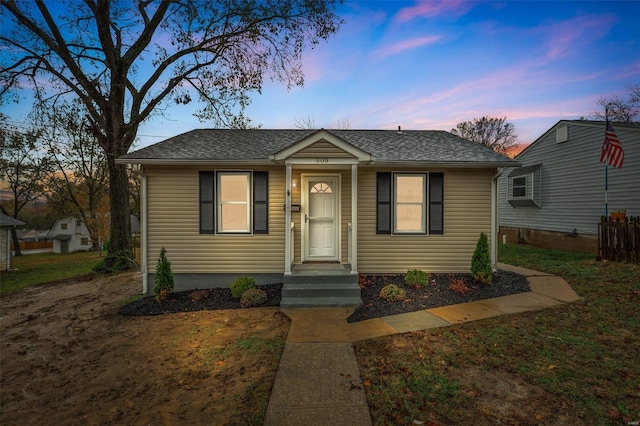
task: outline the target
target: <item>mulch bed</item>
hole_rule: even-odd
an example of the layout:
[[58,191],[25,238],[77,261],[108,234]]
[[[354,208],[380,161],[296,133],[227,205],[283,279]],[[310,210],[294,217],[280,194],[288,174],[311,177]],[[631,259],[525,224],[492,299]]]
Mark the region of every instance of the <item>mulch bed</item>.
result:
[[[185,291],[170,293],[167,300],[157,303],[153,296],[147,296],[126,305],[122,307],[119,311],[121,315],[132,316],[157,315],[173,313],[188,312],[207,310],[237,309],[241,308],[239,298],[234,298],[231,294],[230,288],[215,288],[208,289]],[[257,286],[255,287],[266,292],[268,299],[267,303],[261,306],[280,306],[282,284],[276,284],[265,286]]]
[[[361,295],[363,302],[348,319],[348,323],[391,315],[468,302],[530,291],[526,277],[508,271],[498,271],[494,276],[493,284],[485,285],[474,282],[470,274],[431,274],[429,285],[425,287],[415,287],[404,284],[404,274],[378,275],[360,275]],[[239,299],[232,296],[230,288],[216,288],[212,289],[184,291],[171,293],[166,301],[159,303],[151,296],[144,297],[122,307],[119,311],[121,315],[134,316],[155,315],[206,310],[235,309],[241,308]],[[387,284],[395,284],[407,291],[407,297],[404,301],[388,302],[379,297],[380,290]],[[279,306],[281,298],[282,284],[264,286],[256,286],[267,293],[268,301],[264,306]],[[471,292],[465,294],[456,293],[448,288],[454,280],[462,280]]]
[[[530,291],[529,283],[524,276],[509,271],[498,271],[494,275],[493,284],[487,285],[475,282],[470,274],[430,274],[430,281],[427,287],[418,287],[410,286],[404,283],[404,274],[400,274],[360,277],[361,295],[363,302],[348,319],[348,323],[391,315],[468,302],[503,296]],[[404,301],[388,302],[379,297],[380,290],[387,284],[394,284],[406,290],[407,296]],[[462,280],[471,291],[465,294],[456,293],[448,288],[454,280]]]

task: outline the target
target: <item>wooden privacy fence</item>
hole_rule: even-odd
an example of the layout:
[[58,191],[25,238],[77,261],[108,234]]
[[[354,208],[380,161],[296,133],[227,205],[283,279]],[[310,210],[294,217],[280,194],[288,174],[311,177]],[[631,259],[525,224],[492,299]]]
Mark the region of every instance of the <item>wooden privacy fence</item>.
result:
[[[53,246],[53,241],[49,240],[45,241],[20,241],[19,244],[21,250],[39,249],[52,248]],[[12,251],[14,248],[13,241],[10,241],[10,247]]]
[[598,226],[598,235],[599,257],[603,260],[626,262],[640,263],[640,216],[633,217],[629,217],[623,220],[612,220],[611,218],[603,216]]

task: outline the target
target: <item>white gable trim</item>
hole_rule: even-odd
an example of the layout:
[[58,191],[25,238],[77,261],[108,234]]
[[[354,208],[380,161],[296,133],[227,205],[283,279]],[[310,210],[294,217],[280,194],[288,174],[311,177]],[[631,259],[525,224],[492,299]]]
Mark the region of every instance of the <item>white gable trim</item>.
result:
[[285,148],[271,156],[271,161],[282,161],[312,145],[313,144],[324,140],[330,143],[339,149],[357,158],[358,162],[367,162],[373,160],[370,154],[354,146],[324,129],[322,129],[309,136]]

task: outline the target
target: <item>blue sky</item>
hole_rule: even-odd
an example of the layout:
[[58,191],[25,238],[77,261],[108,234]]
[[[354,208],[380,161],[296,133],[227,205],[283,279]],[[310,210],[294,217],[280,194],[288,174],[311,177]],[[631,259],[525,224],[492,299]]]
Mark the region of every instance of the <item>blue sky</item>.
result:
[[[345,122],[353,129],[432,129],[449,130],[459,122],[483,116],[505,117],[515,125],[521,144],[531,143],[560,119],[575,119],[588,116],[597,109],[597,100],[603,96],[626,95],[625,85],[640,83],[640,1],[523,1],[481,2],[446,0],[425,2],[403,1],[346,1],[337,9],[345,22],[338,34],[303,55],[305,87],[288,90],[278,82],[265,81],[262,94],[255,94],[246,114],[265,128],[294,128],[297,120],[312,118],[317,127],[334,128]],[[191,116],[193,109],[189,106],[172,108],[164,114],[172,119],[158,117],[140,127],[138,148],[195,128],[211,127]]]

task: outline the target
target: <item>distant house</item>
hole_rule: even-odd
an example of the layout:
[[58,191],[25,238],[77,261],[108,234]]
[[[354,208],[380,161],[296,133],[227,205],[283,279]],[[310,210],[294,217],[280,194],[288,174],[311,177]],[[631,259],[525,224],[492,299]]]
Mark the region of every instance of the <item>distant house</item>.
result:
[[88,230],[85,224],[82,220],[71,217],[61,219],[57,220],[48,233],[48,237],[53,240],[53,249],[54,253],[69,253],[79,251],[90,251],[92,248],[92,241]]
[[[496,178],[499,167],[515,166],[519,163],[445,131],[335,130],[243,130],[203,129],[192,131],[118,158],[117,163],[141,164],[142,176],[141,216],[143,292],[148,293],[153,287],[154,272],[160,251],[164,247],[172,264],[177,290],[228,286],[237,276],[250,275],[260,284],[284,283],[282,306],[296,306],[295,285],[319,277],[337,293],[343,287],[355,285],[355,299],[359,299],[358,273],[399,273],[415,268],[431,272],[469,272],[473,250],[482,231],[490,236],[497,234],[496,205]],[[495,238],[491,238],[492,252],[495,263]]]
[[21,221],[4,214],[0,213],[0,271],[12,270],[12,252],[10,248],[11,240],[11,229],[22,227],[25,223]]
[[37,242],[49,240],[48,231],[42,231],[35,229],[25,229],[22,233],[18,233],[18,240],[26,242]]
[[[516,157],[522,167],[504,169],[499,180],[499,214],[500,234],[512,242],[523,242],[543,247],[558,248],[597,254],[598,221],[605,213],[605,164],[599,161],[605,133],[605,121],[561,120]],[[640,216],[640,123],[612,123],[613,128],[621,142],[624,152],[624,163],[622,168],[608,167],[608,212],[625,208],[627,216]]]

